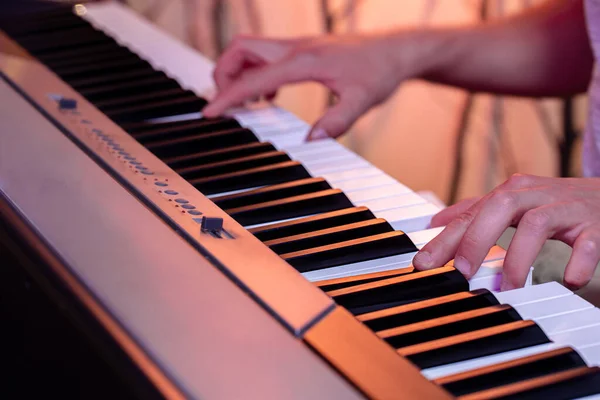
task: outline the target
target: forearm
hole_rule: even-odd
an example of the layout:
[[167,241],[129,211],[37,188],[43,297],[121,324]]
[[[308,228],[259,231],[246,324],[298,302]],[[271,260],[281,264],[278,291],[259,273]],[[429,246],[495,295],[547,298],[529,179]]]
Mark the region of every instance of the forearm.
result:
[[593,58],[587,34],[582,0],[553,0],[540,7],[530,10],[523,14],[498,21],[466,28],[429,30],[414,33],[417,50],[423,54],[423,74],[418,77],[434,82],[460,87],[471,91],[535,97],[571,95],[586,91],[593,66]]

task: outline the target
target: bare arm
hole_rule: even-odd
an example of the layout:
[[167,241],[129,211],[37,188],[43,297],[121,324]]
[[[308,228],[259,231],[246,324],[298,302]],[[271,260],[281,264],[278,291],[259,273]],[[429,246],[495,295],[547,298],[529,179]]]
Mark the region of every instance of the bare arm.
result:
[[228,108],[260,96],[273,97],[278,88],[286,84],[308,81],[318,82],[326,86],[337,95],[338,101],[313,127],[309,138],[337,137],[342,134],[366,111],[387,99],[403,81],[418,78],[471,90],[526,96],[562,96],[586,91],[593,64],[593,58],[585,28],[583,0],[550,0],[542,6],[531,9],[525,13],[491,23],[458,28],[415,30],[404,30],[368,35],[317,37],[292,40],[279,40],[259,38],[238,38],[220,57],[214,74],[219,91],[218,95],[203,111],[208,118],[219,115]]
[[593,65],[593,56],[588,39],[585,21],[583,0],[552,0],[513,17],[473,27],[459,29],[426,31],[421,33],[421,39],[435,54],[430,61],[431,65],[422,77],[430,81],[456,86],[470,90],[536,97],[541,96],[561,96],[584,92],[588,86]]

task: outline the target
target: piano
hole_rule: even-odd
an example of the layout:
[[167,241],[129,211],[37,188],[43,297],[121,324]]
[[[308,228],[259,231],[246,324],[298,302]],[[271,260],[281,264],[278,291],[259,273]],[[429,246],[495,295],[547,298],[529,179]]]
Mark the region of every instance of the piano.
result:
[[[200,112],[214,90],[211,79],[212,63],[116,1],[74,4],[27,1],[1,3],[0,26],[0,254],[3,260],[0,289],[5,309],[17,307],[16,319],[29,317],[27,332],[15,335],[41,340],[45,345],[27,349],[41,358],[62,342],[75,343],[67,355],[74,379],[66,385],[81,386],[86,398],[127,397],[188,399],[377,399],[600,398],[600,310],[558,283],[532,285],[506,292],[498,292],[504,249],[493,247],[477,275],[468,281],[450,264],[434,270],[418,272],[410,264],[416,251],[440,232],[426,227],[439,208],[333,140],[304,143],[309,126],[287,111],[265,104],[240,108],[221,118],[205,120]],[[25,385],[18,385],[19,393],[52,393],[52,362]],[[60,316],[75,330],[58,329]],[[98,365],[91,367],[83,354],[93,354]]]

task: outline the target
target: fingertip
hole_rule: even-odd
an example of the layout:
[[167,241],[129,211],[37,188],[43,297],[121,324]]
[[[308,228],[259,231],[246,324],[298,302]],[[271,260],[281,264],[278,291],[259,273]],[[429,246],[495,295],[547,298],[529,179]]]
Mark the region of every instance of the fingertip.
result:
[[470,263],[465,257],[461,256],[457,256],[454,260],[454,267],[463,274],[463,276],[467,277],[468,278],[471,276],[472,272],[471,264]]
[[209,104],[202,110],[202,115],[206,118],[212,118],[217,117],[219,113],[215,112],[218,111],[213,106]]
[[433,266],[433,259],[430,253],[426,251],[418,251],[414,258],[412,262],[414,267],[419,270],[424,270],[431,269]]
[[323,129],[321,128],[316,128],[311,131],[307,137],[307,141],[319,140],[324,139],[329,137],[328,133]]

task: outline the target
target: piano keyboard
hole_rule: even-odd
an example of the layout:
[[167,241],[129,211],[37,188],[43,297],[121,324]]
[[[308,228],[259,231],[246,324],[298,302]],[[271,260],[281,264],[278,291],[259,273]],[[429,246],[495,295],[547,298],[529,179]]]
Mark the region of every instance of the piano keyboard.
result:
[[[86,152],[181,235],[297,337],[317,351],[366,398],[393,398],[421,394],[475,398],[568,398],[582,398],[600,394],[600,376],[596,368],[600,359],[600,319],[596,308],[555,282],[497,294],[504,250],[494,246],[476,276],[468,281],[450,265],[431,271],[416,272],[409,263],[417,250],[440,232],[426,227],[438,208],[333,140],[303,143],[309,127],[285,111],[264,105],[238,110],[225,117],[207,120],[200,113],[213,88],[209,78],[212,64],[117,3],[70,7],[61,6],[0,16],[0,29],[41,63],[20,60],[9,54],[0,59],[2,75]],[[346,357],[362,352],[351,340],[329,343],[344,328],[368,342],[382,362],[373,369],[392,379],[379,382]],[[218,228],[210,232],[199,230],[204,217],[215,217]],[[415,366],[423,382],[411,372]]]

